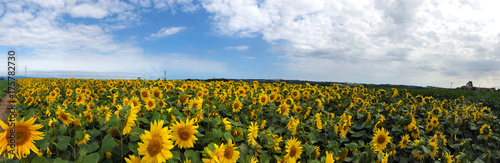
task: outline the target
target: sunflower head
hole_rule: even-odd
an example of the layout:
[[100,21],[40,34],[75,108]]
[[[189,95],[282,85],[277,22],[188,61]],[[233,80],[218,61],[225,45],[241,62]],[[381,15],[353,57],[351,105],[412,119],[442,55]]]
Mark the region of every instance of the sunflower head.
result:
[[193,124],[195,123],[194,119],[189,120],[187,118],[185,123],[182,119],[180,122],[176,121],[174,125],[172,127],[173,135],[172,140],[176,141],[175,142],[175,145],[179,146],[181,149],[184,148],[193,148],[196,140],[198,140],[196,136],[194,135],[199,132],[197,131],[198,127]]
[[373,136],[372,142],[379,148],[377,149],[384,150],[386,148],[387,144],[391,142],[391,137],[389,136],[389,132],[387,131],[383,128],[376,130],[376,133],[374,133],[374,138]]
[[299,159],[302,152],[303,147],[300,147],[301,143],[301,141],[300,141],[295,138],[290,138],[292,139],[288,140],[286,147],[286,150],[288,158],[295,160]]

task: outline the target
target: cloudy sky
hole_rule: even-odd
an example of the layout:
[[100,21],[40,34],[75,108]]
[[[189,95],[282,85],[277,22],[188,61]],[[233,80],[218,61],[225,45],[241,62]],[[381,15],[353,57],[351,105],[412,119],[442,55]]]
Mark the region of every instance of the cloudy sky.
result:
[[[453,87],[461,86],[471,79],[477,85],[500,88],[500,9],[500,1],[466,1],[364,0],[360,1],[322,0],[133,0],[126,1],[109,0],[2,0],[0,4],[0,48],[6,60],[8,50],[15,50],[18,75],[24,75],[24,67],[28,68],[28,76],[115,78],[154,78],[163,77],[165,69],[169,79],[199,78],[244,78],[291,79],[367,83],[412,84],[411,85],[449,87],[453,81]],[[0,73],[7,74],[7,65],[5,61],[0,63],[3,68]]]

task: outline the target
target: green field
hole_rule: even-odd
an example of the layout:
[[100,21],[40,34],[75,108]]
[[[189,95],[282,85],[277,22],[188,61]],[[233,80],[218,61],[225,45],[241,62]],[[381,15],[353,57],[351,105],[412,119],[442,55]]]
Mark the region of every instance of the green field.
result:
[[4,80],[1,80],[0,83],[0,97],[3,97],[4,95],[8,90],[8,81]]

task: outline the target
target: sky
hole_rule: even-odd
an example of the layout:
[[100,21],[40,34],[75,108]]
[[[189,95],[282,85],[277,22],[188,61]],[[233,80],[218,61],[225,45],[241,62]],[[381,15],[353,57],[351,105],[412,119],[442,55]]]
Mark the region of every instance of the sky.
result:
[[500,1],[488,1],[380,0],[363,0],[357,1],[345,0],[128,0],[0,0],[0,52],[5,54],[0,64],[0,74],[7,74],[7,51],[15,51],[16,74],[41,77],[92,78],[163,78],[165,70],[167,79],[188,79],[233,78],[244,79],[288,79],[360,83],[416,85],[420,86],[459,87],[472,80],[475,86],[500,88],[500,5]]

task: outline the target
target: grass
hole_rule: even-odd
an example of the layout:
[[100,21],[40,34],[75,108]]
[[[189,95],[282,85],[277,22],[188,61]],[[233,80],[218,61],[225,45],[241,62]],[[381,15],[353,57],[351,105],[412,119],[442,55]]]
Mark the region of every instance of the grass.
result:
[[4,96],[8,91],[8,81],[6,80],[0,80],[0,98]]

